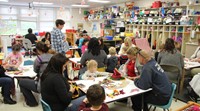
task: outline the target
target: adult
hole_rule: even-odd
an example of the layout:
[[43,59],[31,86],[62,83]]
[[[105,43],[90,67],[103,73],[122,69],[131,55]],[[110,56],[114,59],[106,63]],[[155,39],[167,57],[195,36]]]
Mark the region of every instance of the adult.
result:
[[108,56],[109,53],[108,48],[104,43],[103,40],[103,37],[100,37],[98,38],[101,50],[104,50]]
[[49,48],[51,44],[51,33],[50,32],[46,32],[45,36],[41,41],[45,43],[45,45],[46,43]]
[[161,65],[165,64],[169,65],[173,65],[178,66],[179,69],[182,75],[182,71],[184,66],[184,62],[183,57],[179,51],[175,48],[174,40],[170,38],[167,38],[165,42],[164,48],[163,51],[160,52],[158,56],[157,62]]
[[51,32],[51,43],[52,49],[53,49],[58,53],[66,54],[64,53],[67,52],[69,50],[69,46],[67,41],[66,40],[65,35],[60,31],[63,29],[65,22],[63,20],[59,19],[57,19],[55,23],[56,27],[55,26]]
[[126,54],[126,51],[131,47],[135,47],[134,43],[133,45],[132,43],[132,39],[130,37],[126,37],[124,40],[124,44],[123,42],[120,48],[120,50],[118,54],[121,55]]
[[13,82],[12,78],[9,77],[5,75],[5,71],[6,71],[3,66],[0,65],[0,87],[2,87],[2,91],[1,91],[3,98],[3,102],[6,104],[16,104],[16,101],[15,101],[10,97],[11,93],[12,85],[13,87]]
[[43,72],[47,66],[48,63],[50,59],[53,55],[48,53],[49,47],[48,49],[47,45],[42,42],[38,42],[36,45],[36,50],[38,55],[34,62],[34,72],[38,73],[37,74],[37,78],[35,80],[31,79],[21,79],[19,83],[20,88],[23,95],[25,99],[26,105],[30,106],[31,107],[37,106],[38,104],[38,103],[35,98],[33,94],[32,95],[32,91],[38,93],[40,93],[40,78]]
[[107,63],[107,56],[104,50],[101,50],[98,39],[96,38],[91,38],[88,44],[88,48],[86,52],[82,55],[81,59],[80,63],[81,61],[81,65],[85,66],[80,70],[80,74],[82,74],[86,71],[86,67],[85,67],[87,62],[92,59],[96,61],[97,61],[98,65],[98,69],[99,68],[105,69],[105,67]]
[[37,40],[37,37],[32,33],[32,29],[30,27],[28,30],[28,34],[25,35],[25,38],[30,40],[32,44],[35,44]]
[[[195,52],[194,53],[191,57],[191,61],[195,62],[199,62],[200,64],[200,39],[198,39],[198,46]],[[191,75],[194,76],[194,75],[199,73],[200,72],[200,68],[198,67],[199,68],[195,68],[191,69]]]
[[[149,92],[144,94],[143,105],[144,103],[144,111],[148,111],[148,107],[147,104],[162,105],[163,105],[167,104],[170,98],[172,90],[171,85],[164,71],[157,62],[153,59],[144,51],[140,49],[137,52],[137,57],[140,63],[141,64],[143,65],[143,69],[142,70],[141,75],[139,78],[135,79],[134,84],[139,88],[145,90],[151,88],[153,89]],[[142,95],[132,96],[131,99],[133,104],[132,107],[134,111],[141,111],[142,109]]]
[[[66,66],[69,59],[61,53],[58,53],[54,55],[50,60],[47,67],[46,68],[41,77],[41,95],[43,100],[49,105],[52,110],[53,111],[63,111],[67,109],[67,111],[77,111],[79,106],[84,98],[85,98],[84,96],[76,99],[72,100],[72,96],[75,90],[68,82],[63,76],[63,71],[64,71]],[[71,102],[71,106],[70,104]]]

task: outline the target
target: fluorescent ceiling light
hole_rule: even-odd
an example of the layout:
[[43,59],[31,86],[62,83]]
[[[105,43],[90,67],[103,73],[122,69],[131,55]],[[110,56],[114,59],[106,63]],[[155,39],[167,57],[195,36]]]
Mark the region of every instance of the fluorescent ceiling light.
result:
[[93,2],[100,3],[110,3],[112,1],[104,0],[89,0],[89,2]]
[[8,0],[0,0],[0,2],[8,2]]
[[89,7],[89,5],[82,5],[78,4],[74,4],[70,6],[75,7]]
[[46,2],[33,2],[34,5],[52,5],[54,3]]

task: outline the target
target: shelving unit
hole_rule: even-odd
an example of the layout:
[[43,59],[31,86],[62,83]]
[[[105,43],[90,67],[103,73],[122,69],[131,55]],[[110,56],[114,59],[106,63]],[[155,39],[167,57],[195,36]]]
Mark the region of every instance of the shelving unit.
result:
[[[151,25],[131,24],[127,24],[126,27],[126,29],[129,29],[125,31],[128,33],[135,33],[131,30],[135,30],[140,32],[140,37],[143,38],[148,38],[149,34],[151,34],[151,48],[157,50],[158,50],[159,45],[164,44],[165,40],[174,36],[177,37],[182,36],[182,46],[181,51],[184,56],[185,52],[186,41],[187,43],[190,39],[190,31],[187,31],[187,28],[190,28],[190,30],[194,29],[195,26],[191,25]],[[184,29],[182,31],[178,31],[179,27],[180,28]],[[141,27],[141,29],[138,29],[138,27]],[[147,30],[150,28],[152,30]],[[156,45],[155,47],[155,43],[156,41]]]

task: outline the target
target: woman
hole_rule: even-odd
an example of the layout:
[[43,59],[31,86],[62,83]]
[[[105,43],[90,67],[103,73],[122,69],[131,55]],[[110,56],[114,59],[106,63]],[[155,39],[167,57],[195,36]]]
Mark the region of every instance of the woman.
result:
[[179,69],[182,75],[182,71],[184,66],[184,62],[183,57],[179,51],[175,48],[174,40],[170,38],[169,38],[167,39],[166,40],[165,45],[163,51],[160,52],[158,56],[158,63],[162,65],[162,64],[173,65],[178,66]]
[[135,47],[134,43],[133,45],[132,43],[132,39],[130,37],[126,37],[124,40],[124,44],[123,42],[120,48],[120,50],[118,54],[121,55],[126,54],[126,50],[130,48],[131,47]]
[[[101,50],[98,39],[96,38],[91,38],[88,44],[88,50],[82,55],[81,59],[80,63],[81,61],[81,65],[86,66],[86,64],[89,60],[93,59],[93,60],[97,61],[98,65],[98,68],[100,68],[104,69],[104,70],[101,71],[105,71],[105,68],[105,67],[107,63],[107,56],[104,50]],[[87,68],[85,67],[80,70],[80,74],[83,74],[86,70]]]
[[109,52],[107,46],[104,44],[103,39],[104,38],[100,37],[98,38],[101,50],[104,50],[108,56]]
[[[192,56],[191,57],[191,61],[195,62],[199,62],[200,64],[200,39],[198,39],[198,46],[196,50]],[[195,68],[191,69],[191,75],[194,76],[194,75],[199,73],[200,72],[200,68]]]
[[142,109],[142,101],[143,103],[143,109],[144,111],[148,111],[148,104],[161,105],[166,105],[168,102],[170,98],[171,92],[172,92],[171,85],[165,73],[158,63],[153,59],[152,59],[148,53],[143,50],[139,49],[136,53],[137,54],[137,58],[140,64],[144,65],[143,66],[140,77],[134,80],[134,85],[141,89],[146,90],[150,88],[152,88],[152,90],[147,93],[143,94],[145,95],[140,95],[132,96],[131,99],[133,104],[132,107],[134,111],[141,111]]
[[53,55],[48,53],[49,47],[48,49],[47,45],[42,42],[38,42],[36,45],[36,50],[38,54],[38,55],[35,61],[34,62],[34,72],[37,73],[37,78],[35,80],[31,79],[21,79],[19,83],[20,88],[22,93],[23,93],[25,99],[26,105],[30,106],[31,107],[37,106],[38,104],[38,103],[35,98],[33,94],[32,95],[32,91],[38,93],[40,93],[40,78],[48,63],[50,59]]
[[[72,100],[72,96],[75,90],[68,82],[63,76],[63,70],[64,72],[66,65],[67,67],[68,58],[62,54],[60,53],[58,53],[54,55],[50,60],[47,67],[43,73],[41,77],[41,94],[42,98],[50,107],[52,111],[63,111],[67,109],[67,111],[77,111],[79,106],[84,98],[85,98],[83,95],[83,97]],[[72,105],[69,104],[72,103]]]
[[128,61],[124,64],[123,69],[123,71],[126,75],[127,73],[128,78],[132,80],[135,80],[133,79],[140,77],[138,76],[137,76],[136,72],[135,68],[136,70],[136,53],[138,49],[135,47],[130,47],[127,51]]
[[51,41],[51,36],[50,32],[46,32],[45,36],[46,37],[41,40],[41,41],[45,43],[45,45],[46,43],[48,47],[50,47]]

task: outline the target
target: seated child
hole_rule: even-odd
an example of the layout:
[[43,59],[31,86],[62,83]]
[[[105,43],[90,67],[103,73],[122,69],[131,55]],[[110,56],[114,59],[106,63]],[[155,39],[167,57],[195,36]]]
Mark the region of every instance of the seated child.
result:
[[[105,91],[103,87],[98,84],[96,84],[91,86],[90,86],[88,90],[87,89],[86,97],[88,97],[84,99],[78,110],[79,111],[109,111],[109,109],[107,105],[108,104],[103,103],[106,97],[105,95]],[[91,107],[87,107],[87,104],[91,105]]]
[[108,59],[106,72],[110,72],[113,73],[113,70],[117,67],[118,63],[118,57],[116,55],[116,49],[114,47],[110,47],[109,50],[109,54],[111,55]]
[[3,64],[5,68],[5,69],[12,70],[17,70],[20,65],[22,62],[22,56],[20,52],[21,48],[22,47],[18,44],[16,44],[12,46],[12,52],[8,55]]
[[88,47],[89,39],[85,38],[87,39],[84,39],[81,49],[83,55],[84,53],[87,49]]
[[90,60],[87,64],[87,70],[83,75],[82,73],[81,79],[88,80],[92,80],[96,78],[94,77],[101,76],[105,76],[110,74],[107,72],[99,72],[97,71],[98,63],[94,60]]

